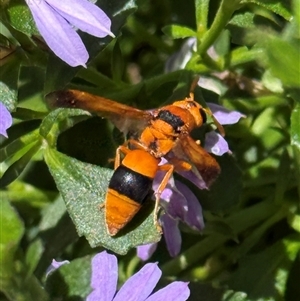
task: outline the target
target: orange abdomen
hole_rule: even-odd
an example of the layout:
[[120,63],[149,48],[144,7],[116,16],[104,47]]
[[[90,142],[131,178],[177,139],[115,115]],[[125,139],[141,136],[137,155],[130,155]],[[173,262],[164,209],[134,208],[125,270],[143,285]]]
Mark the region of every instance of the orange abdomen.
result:
[[[118,233],[118,231],[124,227],[134,216],[138,212],[146,198],[152,191],[152,183],[158,167],[156,159],[152,158],[155,160],[153,165],[140,165],[138,160],[131,162],[131,155],[133,155],[140,152],[140,150],[134,150],[128,154],[123,161],[132,163],[134,168],[130,168],[122,164],[115,171],[110,181],[105,203],[105,220],[108,232],[112,236]],[[152,176],[148,176],[134,170],[139,167],[142,171],[144,166],[145,174],[148,174]],[[150,156],[150,154],[146,152],[145,157]],[[153,169],[150,173],[149,166],[151,168]],[[128,160],[125,159],[128,155]]]
[[124,195],[120,194],[116,191],[112,189],[108,189],[106,197],[105,210],[105,220],[107,228],[109,235],[113,236],[117,234],[135,215],[139,210],[142,205],[137,202],[132,200]]

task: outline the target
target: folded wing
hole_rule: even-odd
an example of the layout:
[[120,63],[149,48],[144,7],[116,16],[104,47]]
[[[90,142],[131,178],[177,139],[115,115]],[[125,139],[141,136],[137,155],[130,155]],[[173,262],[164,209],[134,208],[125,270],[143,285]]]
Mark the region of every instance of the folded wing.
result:
[[218,176],[220,172],[220,167],[217,161],[203,148],[198,144],[188,135],[184,135],[183,137],[180,137],[179,142],[181,148],[181,152],[185,154],[191,163],[195,165],[201,176],[207,185],[209,187],[215,180]]
[[46,101],[50,108],[76,108],[86,110],[90,112],[95,113],[100,116],[110,119],[118,129],[126,134],[128,131],[138,131],[144,128],[152,117],[150,112],[137,109],[97,95],[90,94],[90,93],[77,90],[62,90],[49,93],[46,97]]

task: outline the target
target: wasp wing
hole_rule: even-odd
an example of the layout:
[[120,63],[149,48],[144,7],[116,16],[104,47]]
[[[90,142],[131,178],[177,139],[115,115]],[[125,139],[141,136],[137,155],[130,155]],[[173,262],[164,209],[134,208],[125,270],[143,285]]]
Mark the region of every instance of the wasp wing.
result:
[[175,156],[186,156],[191,163],[195,165],[201,176],[204,181],[208,187],[213,183],[218,176],[220,172],[220,167],[217,161],[203,148],[197,143],[188,135],[183,135],[185,136],[180,137],[179,142],[177,147],[174,151]]
[[95,113],[100,116],[110,119],[118,129],[126,134],[127,132],[132,131],[136,132],[144,128],[153,116],[150,112],[137,109],[114,101],[103,97],[91,94],[90,93],[78,90],[61,90],[49,93],[46,97],[46,101],[50,108],[56,108],[60,107],[65,108],[76,108],[86,110],[90,112]]

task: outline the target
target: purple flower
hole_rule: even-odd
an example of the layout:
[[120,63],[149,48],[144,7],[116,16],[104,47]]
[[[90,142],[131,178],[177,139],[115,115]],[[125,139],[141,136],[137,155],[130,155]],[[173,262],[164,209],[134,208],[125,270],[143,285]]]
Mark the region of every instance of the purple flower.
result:
[[76,31],[76,27],[94,36],[102,38],[108,35],[114,37],[114,34],[110,30],[111,22],[107,15],[97,6],[87,0],[29,0],[25,0],[32,14],[38,29],[48,45],[55,54],[71,66],[76,66],[80,65],[85,66],[89,56],[87,51],[80,37]]
[[50,274],[61,266],[66,264],[71,263],[67,260],[61,261],[62,262],[57,261],[54,259],[53,259],[50,266],[47,269],[46,273],[46,277],[50,276],[48,275]]
[[[219,105],[212,103],[207,103],[207,104],[214,116],[221,125],[225,125],[234,124],[238,122],[241,118],[246,116],[237,111],[231,111]],[[224,138],[219,134],[214,131],[206,133],[205,142],[205,149],[209,152],[214,154],[218,156],[222,156],[222,155],[227,152],[231,153],[228,144]]]
[[137,249],[137,255],[141,260],[145,261],[149,259],[153,254],[156,250],[158,245],[157,243],[149,243],[151,244],[142,245],[138,246]]
[[12,124],[12,118],[10,113],[4,105],[4,104],[0,102],[0,134],[7,138],[8,137],[7,130]]
[[89,301],[124,301],[158,301],[165,300],[182,301],[187,300],[190,294],[188,283],[176,281],[172,283],[156,292],[150,296],[151,293],[160,279],[162,273],[156,263],[148,263],[139,271],[128,279],[116,294],[118,275],[118,268],[116,256],[108,254],[105,250],[92,258],[92,269],[91,286],[93,290],[88,296],[86,300]]
[[231,153],[227,142],[220,134],[215,132],[216,131],[212,131],[205,134],[205,149],[209,152],[214,154],[218,156],[221,156],[226,153]]
[[[181,234],[178,226],[180,221],[184,223],[196,231],[200,231],[204,228],[204,224],[201,205],[196,197],[188,187],[184,184],[171,178],[161,195],[161,199],[160,203],[165,212],[161,215],[160,220],[163,230],[165,242],[170,255],[174,257],[179,254],[181,247]],[[152,255],[156,249],[156,243],[137,247],[137,254],[140,259],[144,260],[148,260]],[[164,175],[164,172],[158,172],[154,180],[153,189],[155,192]],[[168,162],[164,159],[162,159],[162,164]]]
[[241,118],[246,116],[237,111],[231,111],[219,105],[212,103],[207,103],[214,116],[218,121],[220,124],[224,125],[228,125],[237,123],[240,119]]

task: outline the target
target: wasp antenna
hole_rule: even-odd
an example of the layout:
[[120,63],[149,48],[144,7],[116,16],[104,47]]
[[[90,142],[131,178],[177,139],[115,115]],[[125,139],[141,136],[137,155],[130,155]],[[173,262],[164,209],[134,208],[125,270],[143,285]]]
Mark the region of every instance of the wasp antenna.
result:
[[191,100],[194,101],[194,94],[195,93],[191,92],[189,94],[189,99],[187,100]]
[[225,136],[225,132],[224,128],[218,121],[213,114],[209,108],[203,108],[203,109],[205,112],[207,114],[212,117],[212,118],[214,122],[214,123],[222,136],[224,137]]
[[213,114],[211,115],[214,122],[218,129],[220,133],[223,137],[225,136],[225,132],[224,128],[218,121],[214,116]]
[[193,94],[194,95],[193,91],[194,92],[196,87],[197,87],[199,79],[200,79],[200,76],[197,75],[197,77],[196,75],[191,85],[190,90],[190,96],[192,92]]

